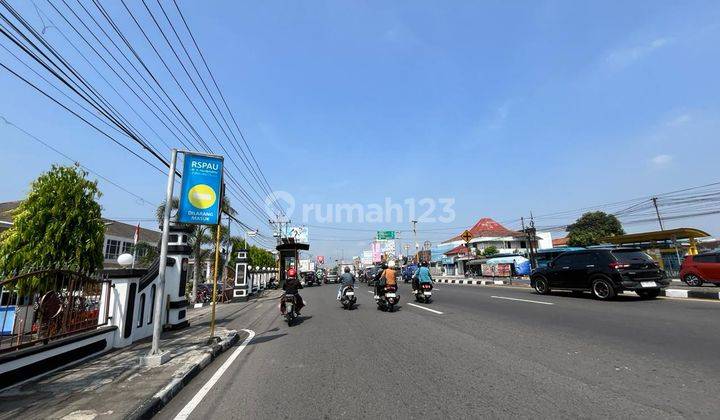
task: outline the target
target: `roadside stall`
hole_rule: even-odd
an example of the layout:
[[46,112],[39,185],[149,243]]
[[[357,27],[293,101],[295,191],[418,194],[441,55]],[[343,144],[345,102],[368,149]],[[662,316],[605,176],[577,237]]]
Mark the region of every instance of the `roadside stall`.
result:
[[602,242],[618,245],[639,247],[653,257],[663,270],[671,277],[676,276],[679,271],[682,259],[686,255],[694,255],[698,254],[698,238],[710,237],[708,233],[698,229],[692,228],[679,228],[673,229],[621,235],[603,238]]

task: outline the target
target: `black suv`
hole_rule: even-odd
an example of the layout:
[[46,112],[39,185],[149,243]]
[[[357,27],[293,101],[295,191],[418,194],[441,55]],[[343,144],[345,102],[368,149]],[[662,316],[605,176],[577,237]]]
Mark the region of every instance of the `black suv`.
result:
[[545,267],[538,268],[531,274],[531,286],[540,294],[548,294],[552,290],[570,290],[580,293],[584,291],[591,291],[596,298],[604,300],[611,299],[618,293],[626,290],[635,291],[640,297],[650,299],[659,296],[661,289],[669,285],[670,281],[666,278],[656,262],[647,253],[635,248],[615,248],[613,249],[592,249],[565,252],[554,259]]

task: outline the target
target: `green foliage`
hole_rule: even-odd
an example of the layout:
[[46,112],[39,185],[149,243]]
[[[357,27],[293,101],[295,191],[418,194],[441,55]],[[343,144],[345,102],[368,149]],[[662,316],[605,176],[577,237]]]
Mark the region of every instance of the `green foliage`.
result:
[[135,265],[136,268],[147,268],[154,263],[154,261],[158,259],[159,255],[159,251],[157,245],[151,245],[147,243],[143,242],[139,242],[135,249],[137,251],[138,259]]
[[230,260],[230,265],[234,267],[237,257],[236,251],[240,249],[248,249],[248,256],[249,262],[248,264],[254,267],[270,267],[272,268],[276,266],[275,257],[271,252],[253,245],[248,246],[243,239],[235,237],[230,239],[233,243],[234,254]]
[[618,235],[622,235],[625,233],[620,222],[614,215],[605,213],[600,210],[595,212],[588,212],[584,214],[571,225],[567,229],[570,246],[583,246],[596,245],[600,243],[602,238]]
[[[33,266],[44,268],[62,267],[84,272],[89,274],[102,267],[105,226],[101,216],[101,208],[97,201],[101,194],[97,187],[97,183],[86,179],[87,173],[79,168],[53,165],[52,169],[35,180],[28,195],[13,212],[13,226],[0,236],[0,273],[5,275],[26,270]],[[45,280],[38,278],[28,278],[19,282],[18,287],[23,290],[45,289]]]
[[488,257],[499,253],[498,248],[492,245],[487,247],[483,249],[483,255]]

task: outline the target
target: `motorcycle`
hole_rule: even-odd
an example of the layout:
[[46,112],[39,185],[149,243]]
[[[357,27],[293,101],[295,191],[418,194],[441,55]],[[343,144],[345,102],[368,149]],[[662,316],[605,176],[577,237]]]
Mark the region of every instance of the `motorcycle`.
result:
[[293,323],[297,317],[296,306],[295,295],[291,294],[285,294],[281,300],[280,307],[281,313],[285,316],[288,326],[292,326]]
[[347,286],[342,289],[341,295],[341,299],[340,301],[344,308],[345,309],[352,310],[357,301],[355,294],[353,286]]
[[423,303],[430,303],[432,299],[432,288],[433,288],[431,283],[421,283],[418,289],[414,291],[416,301]]
[[385,285],[384,288],[384,293],[377,298],[377,304],[379,309],[383,311],[393,312],[396,306],[400,299],[399,293],[398,295],[397,290],[398,289],[396,285]]

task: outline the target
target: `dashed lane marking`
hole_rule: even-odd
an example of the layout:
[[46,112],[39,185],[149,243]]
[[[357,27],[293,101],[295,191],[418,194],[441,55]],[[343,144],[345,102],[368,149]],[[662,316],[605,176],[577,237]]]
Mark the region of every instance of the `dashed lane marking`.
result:
[[407,303],[407,305],[408,305],[422,309],[436,314],[442,315],[445,313],[432,309],[419,305],[411,303]]
[[554,305],[554,303],[548,302],[538,301],[523,299],[507,297],[497,296],[491,296],[491,298],[508,300],[515,301],[519,301],[524,302],[541,304],[546,305]]

